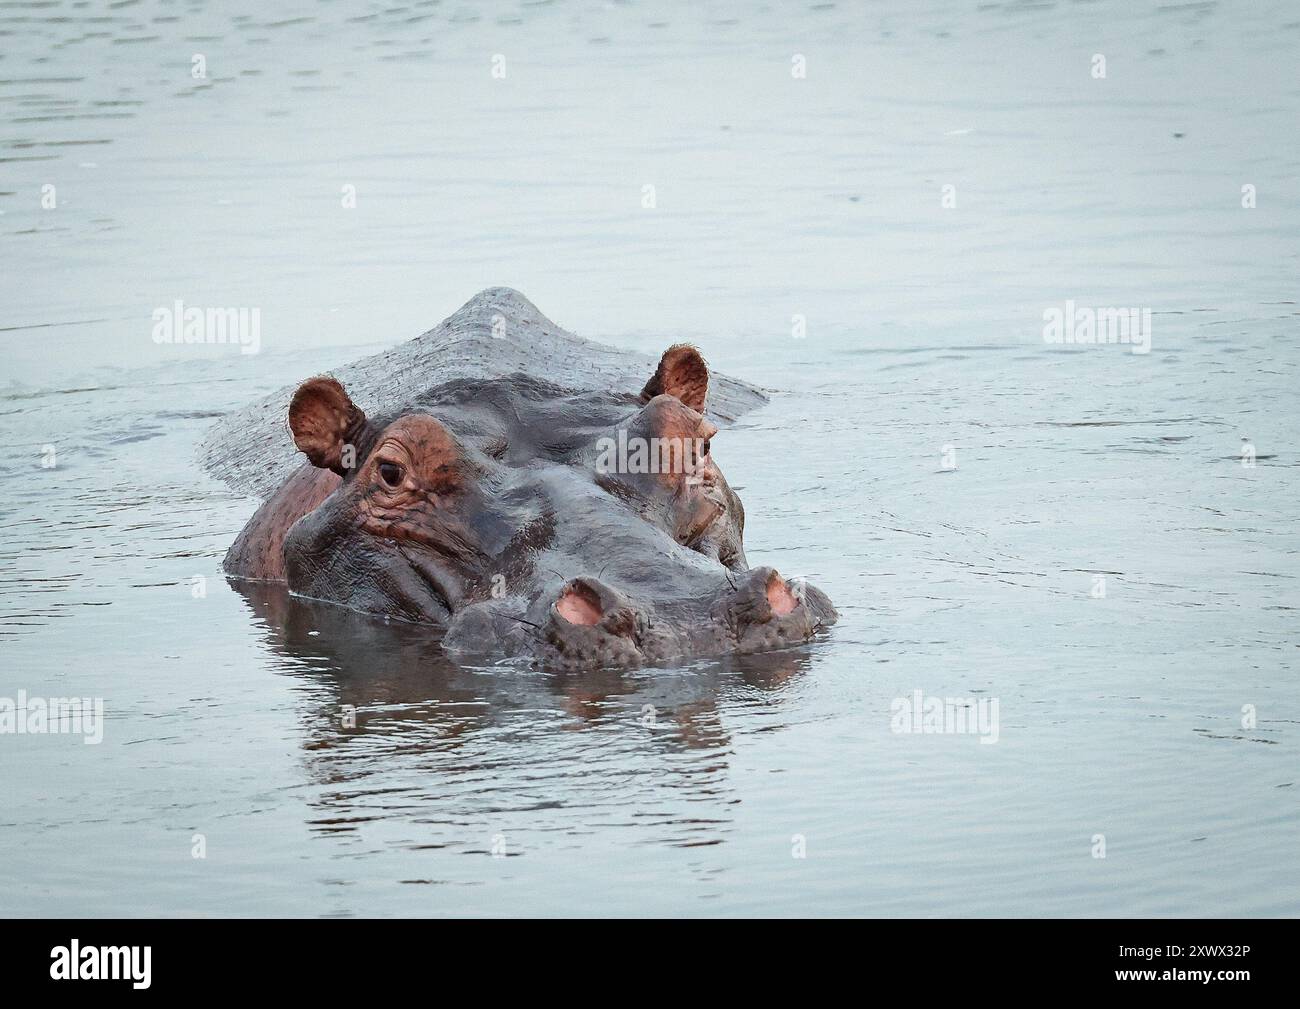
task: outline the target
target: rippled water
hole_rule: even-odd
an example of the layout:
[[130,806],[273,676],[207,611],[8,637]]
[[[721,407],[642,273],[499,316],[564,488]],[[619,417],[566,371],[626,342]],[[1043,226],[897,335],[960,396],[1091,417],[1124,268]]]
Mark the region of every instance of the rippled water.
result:
[[[1288,3],[807,4],[738,14],[723,4],[112,4],[15,3],[0,9],[0,345],[5,367],[0,395],[0,695],[103,697],[108,725],[98,746],[67,736],[0,735],[0,914],[472,914],[1293,915],[1300,912],[1300,688],[1297,683],[1298,256],[1297,15]],[[449,665],[426,635],[226,583],[219,559],[255,505],[202,473],[193,449],[214,419],[273,389],[421,332],[491,284],[515,285],[562,326],[641,351],[695,339],[717,368],[779,390],[772,404],[719,437],[716,455],[746,502],[749,559],[813,578],[841,607],[841,624],[808,648],[680,668],[570,675]],[[154,344],[150,312],[175,301],[262,309],[262,353]],[[1152,352],[1044,344],[1043,310],[1066,303],[1153,309]],[[999,739],[891,732],[891,704],[916,692],[999,702]]]

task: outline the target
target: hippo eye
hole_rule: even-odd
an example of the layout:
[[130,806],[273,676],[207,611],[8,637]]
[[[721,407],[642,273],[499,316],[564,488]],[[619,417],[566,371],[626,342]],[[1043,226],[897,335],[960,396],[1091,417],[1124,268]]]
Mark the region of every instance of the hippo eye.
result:
[[384,483],[390,487],[395,488],[401,485],[404,475],[404,471],[402,466],[396,463],[388,462],[381,462],[378,467],[379,474]]

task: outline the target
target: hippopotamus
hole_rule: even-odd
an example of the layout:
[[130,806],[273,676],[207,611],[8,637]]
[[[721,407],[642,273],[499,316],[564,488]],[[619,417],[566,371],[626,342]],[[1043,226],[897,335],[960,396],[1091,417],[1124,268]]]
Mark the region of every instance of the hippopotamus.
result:
[[804,642],[837,619],[825,593],[768,566],[751,567],[744,552],[744,506],[723,475],[718,459],[722,427],[767,399],[754,387],[711,373],[699,349],[681,342],[667,347],[657,361],[578,338],[558,328],[515,291],[494,287],[417,340],[329,375],[319,375],[225,420],[203,449],[209,466],[232,483],[266,498],[226,553],[224,569],[231,578],[283,583],[293,594],[428,627],[452,657],[518,658],[556,667],[633,666],[771,649]]

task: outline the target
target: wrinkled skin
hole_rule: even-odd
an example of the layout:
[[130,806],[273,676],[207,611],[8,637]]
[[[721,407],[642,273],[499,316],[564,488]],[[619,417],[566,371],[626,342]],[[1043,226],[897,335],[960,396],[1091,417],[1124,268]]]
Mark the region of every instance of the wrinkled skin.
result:
[[[837,617],[826,595],[806,583],[788,583],[770,567],[749,568],[743,548],[744,511],[713,458],[716,426],[705,418],[708,370],[696,349],[679,345],[668,350],[641,394],[574,392],[522,374],[490,380],[467,379],[436,386],[395,416],[369,419],[335,379],[320,376],[302,384],[289,406],[289,428],[306,461],[255,514],[226,555],[226,570],[234,576],[287,583],[293,593],[445,630],[444,649],[467,656],[524,655],[554,666],[634,665],[697,656],[760,651],[803,641]],[[634,456],[610,452],[619,442],[664,447],[662,464],[647,473]]]

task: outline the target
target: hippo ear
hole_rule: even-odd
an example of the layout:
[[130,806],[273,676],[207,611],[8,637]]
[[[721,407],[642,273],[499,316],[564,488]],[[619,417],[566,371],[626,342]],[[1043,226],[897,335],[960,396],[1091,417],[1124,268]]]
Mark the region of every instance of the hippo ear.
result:
[[354,405],[340,383],[331,377],[321,376],[307,380],[296,391],[289,406],[288,421],[296,447],[304,453],[314,466],[331,470],[343,476],[346,471],[342,464],[343,449],[350,432],[356,431],[365,418],[361,410]]
[[641,394],[643,401],[648,401],[658,395],[667,394],[674,396],[687,406],[700,413],[704,412],[708,386],[709,375],[707,366],[699,351],[695,347],[685,344],[676,344],[665,351],[655,373],[646,385]]

